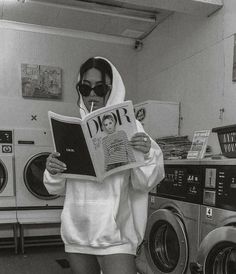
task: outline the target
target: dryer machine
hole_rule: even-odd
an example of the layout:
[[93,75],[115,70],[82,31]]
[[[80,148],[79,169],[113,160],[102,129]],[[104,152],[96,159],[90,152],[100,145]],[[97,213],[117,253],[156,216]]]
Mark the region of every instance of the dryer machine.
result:
[[189,262],[192,261],[197,253],[199,242],[199,233],[200,205],[202,201],[202,170],[199,166],[196,161],[178,160],[180,161],[165,161],[165,179],[157,186],[156,191],[152,191],[149,196],[150,200],[149,207],[149,216],[144,241],[139,250],[136,261],[139,273],[144,274],[161,274],[165,273],[172,274],[177,274],[190,273]]
[[[18,250],[17,243],[18,243],[17,238],[17,229],[16,206],[15,186],[14,165],[14,157],[13,134],[13,130],[7,129],[0,129],[0,224],[1,228],[0,237],[3,238],[8,238],[13,236],[14,240],[15,253],[17,253],[17,248]],[[7,241],[5,245],[11,247],[11,242]],[[4,241],[0,243],[4,245]]]
[[2,130],[1,128],[0,133],[0,223],[17,223],[16,214],[16,201],[15,192],[14,171],[14,164],[13,160],[14,156],[13,141],[13,130]]
[[50,130],[46,129],[15,129],[15,160],[16,182],[16,192],[17,218],[20,223],[60,223],[60,217],[63,206],[64,196],[50,195],[43,184],[43,173],[45,169],[46,159],[53,150],[51,135]]
[[198,273],[211,274],[232,274],[236,273],[236,159],[226,159],[224,160],[215,160],[203,161],[204,168],[205,180],[203,195],[203,205],[201,206],[200,235],[201,242],[196,262],[191,264],[192,272],[194,274]]

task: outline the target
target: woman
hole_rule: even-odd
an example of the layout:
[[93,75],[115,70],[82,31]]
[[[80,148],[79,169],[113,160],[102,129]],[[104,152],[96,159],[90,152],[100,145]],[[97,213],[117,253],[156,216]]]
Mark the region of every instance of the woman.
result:
[[108,171],[116,167],[120,166],[125,165],[130,162],[135,161],[135,156],[134,156],[132,148],[128,140],[128,136],[124,130],[120,130],[116,131],[116,122],[114,117],[112,114],[108,114],[103,116],[102,120],[102,124],[104,132],[108,133],[107,134],[102,140],[103,149],[104,153],[105,170]]
[[[66,168],[65,164],[58,160],[58,153],[52,153],[47,160],[44,181],[46,187],[51,194],[61,194],[65,192],[65,201],[61,219],[61,233],[65,246],[65,250],[68,254],[72,270],[76,274],[99,274],[101,270],[105,274],[136,274],[135,257],[137,247],[143,239],[147,217],[148,192],[164,178],[163,157],[160,148],[144,131],[141,124],[137,122],[138,132],[132,138],[130,142],[133,148],[139,150],[144,154],[145,164],[141,167],[116,173],[108,177],[100,184],[89,181],[70,179],[64,180],[60,175]],[[125,95],[125,88],[120,75],[114,66],[106,58],[97,57],[88,59],[81,67],[76,88],[79,96],[78,103],[82,117],[88,114],[91,109],[95,110],[107,106],[123,102]]]

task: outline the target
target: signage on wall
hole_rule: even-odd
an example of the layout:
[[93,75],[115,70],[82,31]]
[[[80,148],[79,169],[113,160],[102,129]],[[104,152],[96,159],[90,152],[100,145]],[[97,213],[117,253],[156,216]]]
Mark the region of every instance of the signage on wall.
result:
[[143,108],[138,109],[135,114],[136,119],[141,122],[145,119],[146,115],[146,110],[143,106]]
[[27,98],[37,98],[58,99],[62,99],[62,70],[58,67],[30,64],[21,64],[21,76],[22,96]]

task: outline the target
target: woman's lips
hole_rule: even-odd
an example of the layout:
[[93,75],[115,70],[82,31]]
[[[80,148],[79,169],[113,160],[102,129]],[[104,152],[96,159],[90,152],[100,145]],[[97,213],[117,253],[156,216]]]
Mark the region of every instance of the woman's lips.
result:
[[93,104],[93,108],[94,107],[99,103],[96,101],[89,101],[91,107]]

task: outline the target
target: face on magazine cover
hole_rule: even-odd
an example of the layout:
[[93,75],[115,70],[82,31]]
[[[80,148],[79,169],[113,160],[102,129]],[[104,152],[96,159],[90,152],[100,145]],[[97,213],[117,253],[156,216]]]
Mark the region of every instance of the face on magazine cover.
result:
[[[90,110],[93,102],[93,110],[95,110],[105,106],[110,94],[110,92],[107,93],[105,97],[98,96],[94,91],[93,88],[88,96],[84,96],[82,95],[84,103],[87,109]],[[96,68],[92,68],[85,73],[83,77],[83,83],[90,86],[91,87],[93,87],[99,84],[103,83],[102,80],[102,73],[98,70]],[[111,80],[107,74],[105,79],[106,83],[105,84],[111,85]]]
[[102,125],[103,123],[104,128],[108,134],[112,134],[111,133],[115,132],[116,123],[113,117],[111,115],[107,117],[102,121]]

